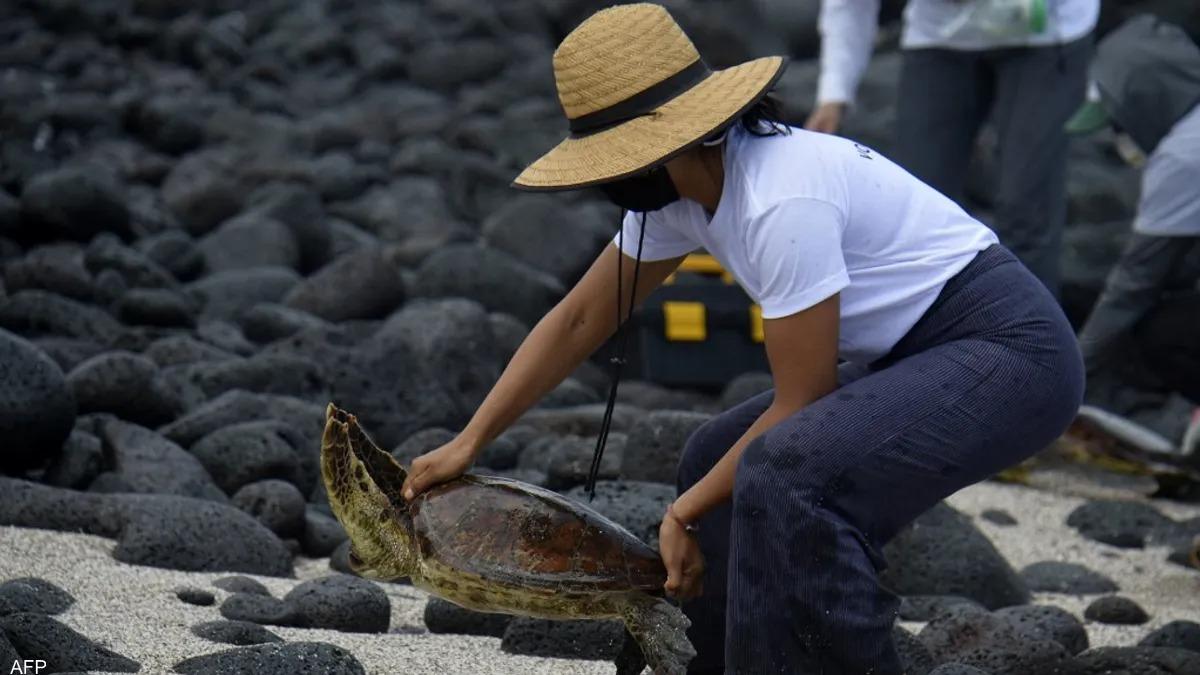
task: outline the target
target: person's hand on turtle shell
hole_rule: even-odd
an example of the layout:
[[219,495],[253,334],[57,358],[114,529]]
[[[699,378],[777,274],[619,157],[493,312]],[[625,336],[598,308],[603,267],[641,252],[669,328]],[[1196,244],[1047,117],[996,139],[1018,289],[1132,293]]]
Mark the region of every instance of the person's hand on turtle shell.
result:
[[439,483],[453,479],[464,473],[473,463],[475,454],[472,448],[458,437],[440,447],[414,459],[402,488],[402,493],[405,499],[410,501],[427,489]]
[[703,590],[703,582],[704,560],[698,542],[693,534],[668,510],[660,526],[659,539],[660,553],[668,574],[664,589],[669,596],[682,600],[688,600],[699,596]]

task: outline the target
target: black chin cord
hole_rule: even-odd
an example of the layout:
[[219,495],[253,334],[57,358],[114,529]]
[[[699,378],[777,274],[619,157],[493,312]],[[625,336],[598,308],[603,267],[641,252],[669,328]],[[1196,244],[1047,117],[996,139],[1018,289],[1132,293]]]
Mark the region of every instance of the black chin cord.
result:
[[640,212],[641,225],[633,275],[633,286],[631,290],[629,307],[622,321],[622,260],[624,256],[623,241],[623,223],[618,233],[617,292],[617,325],[615,345],[615,356],[610,359],[611,367],[611,383],[605,410],[585,488],[591,502],[595,496],[595,484],[610,429],[622,367],[625,362],[628,334],[627,324],[631,321],[634,309],[640,264],[646,224],[646,213]]

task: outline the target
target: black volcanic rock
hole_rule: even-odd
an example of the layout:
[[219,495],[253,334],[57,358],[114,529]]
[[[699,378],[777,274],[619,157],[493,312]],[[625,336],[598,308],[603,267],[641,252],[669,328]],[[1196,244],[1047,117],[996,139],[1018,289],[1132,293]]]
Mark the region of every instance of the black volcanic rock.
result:
[[159,369],[155,363],[144,356],[126,351],[119,350],[102,353],[81,363],[65,377],[81,413],[108,412],[130,421],[153,426],[171,421],[182,409],[180,402],[165,392],[158,380]]
[[149,259],[167,270],[180,281],[192,281],[204,271],[204,258],[195,241],[187,232],[174,228],[140,239],[136,244],[137,249]]
[[995,615],[1006,620],[1019,632],[1034,640],[1052,640],[1059,643],[1071,654],[1076,654],[1088,648],[1089,644],[1086,630],[1082,623],[1074,615],[1059,607],[1047,605],[1021,605],[996,610]]
[[198,245],[205,260],[205,267],[212,272],[269,267],[298,269],[300,264],[300,251],[290,228],[277,220],[254,213],[244,213],[226,221],[199,240]]
[[305,515],[304,532],[300,540],[303,553],[310,557],[323,557],[331,555],[338,546],[349,538],[340,522],[310,505],[306,508]]
[[454,244],[440,249],[427,257],[418,270],[415,286],[411,289],[414,296],[434,298],[465,297],[477,301],[489,310],[508,313],[531,325],[535,324],[565,292],[561,282],[547,274],[534,269],[504,253],[485,246]]
[[620,654],[625,638],[624,624],[618,621],[592,620],[555,621],[525,617],[515,617],[508,625],[502,638],[501,650],[507,653],[531,656],[600,660],[614,660]]
[[955,662],[980,668],[996,675],[1029,675],[1037,673],[1070,673],[1071,658],[1069,652],[1058,642],[1048,639],[1036,639],[1030,633],[1020,630],[1004,618],[976,608],[957,606],[936,617],[921,630],[919,638],[928,648],[934,663]]
[[239,592],[231,595],[225,599],[220,608],[221,615],[227,619],[266,625],[285,626],[301,626],[301,622],[296,616],[293,607],[284,601],[269,595]]
[[207,276],[191,283],[186,287],[202,306],[201,316],[205,318],[236,320],[242,312],[261,302],[278,302],[301,280],[298,274],[289,268],[276,266],[268,266],[227,270]]
[[457,427],[464,425],[498,377],[501,365],[487,328],[486,314],[479,304],[461,299],[410,302],[363,338],[344,332],[334,335],[306,331],[268,346],[263,353],[289,354],[320,365],[330,389],[330,399],[354,413],[382,447],[393,447],[419,429],[432,426]]
[[292,483],[276,479],[267,479],[243,485],[231,498],[231,504],[253,516],[261,523],[282,538],[297,537],[304,531],[305,525],[306,499]]
[[992,675],[988,672],[972,666],[959,663],[946,663],[939,666],[930,671],[928,675]]
[[650,413],[638,421],[630,432],[621,467],[621,478],[657,482],[675,486],[680,456],[690,436],[711,417],[700,413],[671,410],[659,410]]
[[175,594],[181,601],[190,604],[200,606],[210,606],[215,604],[215,597],[211,591],[189,587],[185,587],[176,590]]
[[291,642],[280,644],[263,644],[238,648],[194,657],[181,661],[173,666],[173,671],[187,675],[234,675],[240,673],[254,673],[258,675],[365,675],[366,671],[354,656],[344,649],[327,643],[311,642]]
[[354,576],[342,574],[334,574],[299,583],[283,599],[293,610],[294,614],[305,627],[322,628],[350,632],[383,633],[388,630],[390,619],[390,599],[376,583]]
[[7,580],[0,584],[0,604],[6,608],[6,613],[26,612],[44,614],[59,614],[65,611],[76,602],[71,594],[48,581],[37,577],[21,577]]
[[160,151],[171,154],[181,154],[195,149],[204,142],[204,122],[203,111],[198,109],[194,102],[176,96],[158,95],[140,103],[128,116],[127,123],[130,129],[149,145]]
[[981,609],[985,608],[972,599],[959,596],[945,596],[913,595],[900,597],[899,618],[908,621],[918,621],[927,622],[954,606],[961,605],[968,605]]
[[145,505],[154,504],[154,508],[135,509],[129,516],[113,554],[114,558],[128,563],[190,571],[232,571],[277,576],[292,576],[292,556],[281,540],[252,517],[232,507],[205,501],[161,497]]
[[222,221],[233,216],[241,210],[244,198],[243,191],[232,174],[227,157],[219,153],[199,151],[186,156],[171,169],[162,186],[162,195],[167,206],[192,235],[201,235],[216,227]]
[[302,331],[312,329],[325,329],[329,327],[326,321],[308,312],[276,303],[259,303],[242,313],[238,320],[247,338],[260,343],[266,343],[288,337]]
[[1030,564],[1019,573],[1031,591],[1079,594],[1111,593],[1118,590],[1118,586],[1110,579],[1081,565],[1056,561],[1044,561]]
[[118,275],[127,288],[176,288],[177,281],[168,270],[137,249],[126,245],[114,235],[103,234],[90,241],[84,252],[84,262],[87,269],[95,275],[99,284],[101,274],[106,272]]
[[68,372],[84,361],[104,352],[107,347],[90,339],[52,336],[35,337],[30,341],[54,361],[64,373]]
[[156,288],[149,289],[134,288],[125,292],[117,301],[114,309],[118,318],[128,325],[187,328],[194,326],[197,306],[189,297],[175,290]]
[[77,670],[84,671],[139,672],[140,664],[96,643],[62,623],[46,615],[35,613],[17,613],[0,618],[0,629],[24,659],[41,659],[54,666],[57,671]]
[[6,263],[3,268],[3,280],[9,294],[26,289],[40,289],[85,302],[92,301],[95,292],[91,273],[84,266],[79,245],[53,245],[31,249],[21,258]]
[[355,319],[373,319],[386,317],[405,300],[405,288],[399,272],[378,250],[368,248],[349,252],[323,267],[291,289],[282,302],[287,306],[305,311],[329,321],[337,322]]
[[127,517],[113,496],[52,487],[29,481],[0,476],[0,492],[6,497],[0,501],[0,524],[63,531],[74,531],[112,538],[118,537]]
[[1077,657],[1081,667],[1079,671],[1080,675],[1106,675],[1118,673],[1157,675],[1192,675],[1200,671],[1200,655],[1192,651],[1167,647],[1140,647],[1106,647],[1096,648],[1083,653]]
[[737,376],[727,384],[720,397],[720,405],[722,409],[729,409],[755,396],[773,388],[773,381],[769,373],[750,372]]
[[934,665],[929,651],[917,637],[905,629],[896,625],[893,629],[893,638],[899,659],[905,675],[927,675]]
[[1098,500],[1088,502],[1078,507],[1068,515],[1067,524],[1076,529],[1085,537],[1103,543],[1125,548],[1141,548],[1157,532],[1172,525],[1172,520],[1150,505],[1131,501]]
[[1085,618],[1105,624],[1138,625],[1149,621],[1149,615],[1134,601],[1121,596],[1106,596],[1097,599],[1087,606],[1084,613]]
[[1011,514],[1006,511],[998,509],[987,509],[980,513],[981,518],[996,525],[1005,526],[1014,526],[1019,523]]
[[918,517],[914,524],[902,531],[883,551],[890,565],[881,576],[882,583],[898,593],[906,595],[956,595],[970,598],[991,609],[1027,603],[1030,596],[1026,585],[987,538],[975,526],[968,517],[942,503]]
[[125,196],[117,185],[100,171],[80,167],[65,167],[37,175],[25,187],[21,196],[23,217],[36,227],[41,227],[58,236],[82,241],[89,239],[98,232],[112,232],[124,237],[130,236],[130,216]]
[[296,445],[300,440],[285,424],[272,420],[257,422],[245,422],[224,427],[205,436],[191,446],[191,452],[212,476],[217,485],[228,494],[233,494],[243,486],[267,479],[280,479],[299,487],[310,489],[315,477],[312,471],[314,467],[306,467],[304,458]]
[[656,483],[622,480],[618,481],[597,481],[595,488],[596,497],[590,503],[582,485],[564,492],[565,496],[587,505],[626,528],[637,537],[657,550],[658,531],[668,504],[675,500],[675,487]]
[[94,481],[91,487],[91,491],[170,494],[222,502],[227,501],[226,494],[221,491],[201,462],[194,456],[154,431],[107,416],[101,416],[96,419],[94,430],[106,450],[106,472],[99,475],[114,489],[103,489]]
[[430,633],[438,633],[503,637],[509,623],[513,620],[513,616],[505,614],[480,612],[464,608],[441,598],[429,597],[424,612],[424,622]]
[[242,575],[232,575],[219,578],[212,582],[213,586],[231,593],[246,593],[270,596],[271,594],[268,588],[260,582],[250,577]]
[[319,439],[324,423],[324,407],[288,396],[257,394],[235,390],[224,393],[160,429],[164,436],[184,446],[191,446],[203,437],[213,432],[238,423],[265,420],[274,420],[292,428],[303,437]]
[[21,657],[2,631],[0,631],[0,663],[15,664]]
[[467,82],[481,80],[495,75],[506,65],[509,54],[503,45],[494,40],[484,39],[463,39],[452,43],[432,42],[412,55],[408,65],[408,73],[415,83],[434,89],[450,89]]
[[[256,353],[258,349],[256,345],[246,339],[240,328],[229,320],[209,317],[202,317],[193,334],[197,338],[215,347],[239,356],[250,356]],[[238,315],[245,310],[238,310]]]
[[[546,487],[561,492],[586,483],[596,446],[596,439],[569,436],[544,443],[532,443],[522,451],[522,456],[537,455],[537,462],[519,461],[518,468],[535,470],[546,474]],[[613,480],[618,477],[627,440],[624,434],[612,433],[608,438],[597,472],[597,480]]]
[[103,448],[100,439],[92,433],[79,429],[74,429],[64,444],[60,453],[46,469],[41,480],[48,485],[81,490],[86,488],[104,468]]
[[29,341],[0,328],[0,437],[4,438],[3,448],[0,452],[0,471],[18,470],[44,465],[58,455],[74,424],[76,405],[59,366]]
[[280,643],[284,640],[261,625],[245,621],[218,620],[206,622],[192,626],[191,631],[194,635],[213,642],[242,646],[270,643]]
[[299,250],[300,258],[300,272],[307,273],[314,271],[332,259],[333,235],[319,195],[311,186],[293,182],[276,182],[266,183],[254,191],[248,198],[248,212],[271,218],[287,226],[290,230]]
[[227,359],[215,362],[174,366],[164,369],[162,375],[169,388],[177,392],[182,400],[200,403],[232,390],[260,393],[290,395],[316,401],[330,400],[322,364],[306,360],[297,355],[270,353],[262,353],[244,358]]
[[235,354],[187,335],[173,335],[158,339],[151,343],[142,353],[153,361],[161,368],[176,365],[183,365],[205,361],[217,361],[236,357]]
[[560,199],[544,195],[522,195],[506,202],[485,220],[481,229],[484,241],[491,247],[509,254],[522,262],[552,275],[565,285],[573,284],[591,264],[596,256],[611,239],[615,225],[611,222],[604,223],[591,213],[578,208],[572,209]]
[[105,344],[112,344],[123,334],[124,328],[119,322],[104,310],[44,290],[21,290],[0,301],[0,327],[28,336],[37,335],[51,335],[89,339]]
[[189,571],[227,571],[290,577],[292,571],[292,556],[280,539],[250,516],[232,507],[206,500],[170,495],[133,494],[102,494],[55,488],[27,481],[0,477],[0,489],[6,498],[0,501],[0,524],[79,532],[115,539],[114,558],[122,562]]
[[1150,633],[1139,642],[1139,646],[1152,647],[1171,647],[1189,650],[1200,654],[1200,624],[1192,621],[1182,620],[1177,620],[1168,623]]

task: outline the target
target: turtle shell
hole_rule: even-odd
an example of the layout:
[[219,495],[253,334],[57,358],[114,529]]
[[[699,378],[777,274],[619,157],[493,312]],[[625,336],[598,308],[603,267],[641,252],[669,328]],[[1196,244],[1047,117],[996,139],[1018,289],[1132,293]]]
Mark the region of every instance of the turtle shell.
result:
[[659,554],[622,527],[593,510],[547,490],[501,477],[467,475],[427,490],[410,505],[414,534],[423,557],[488,580],[529,588],[540,588],[576,592],[597,592],[626,590],[661,591],[667,575]]

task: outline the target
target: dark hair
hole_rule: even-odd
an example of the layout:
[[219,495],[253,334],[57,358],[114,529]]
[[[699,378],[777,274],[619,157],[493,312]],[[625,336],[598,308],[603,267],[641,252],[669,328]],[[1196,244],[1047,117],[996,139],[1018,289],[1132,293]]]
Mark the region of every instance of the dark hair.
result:
[[778,98],[772,93],[767,93],[737,119],[747,132],[757,136],[785,135],[790,134],[790,129],[782,118],[782,105]]
[[737,118],[718,128],[703,140],[707,142],[719,138],[732,124],[739,124],[750,134],[761,137],[790,134],[790,128],[782,119],[782,104],[773,93],[768,93],[757,101]]

